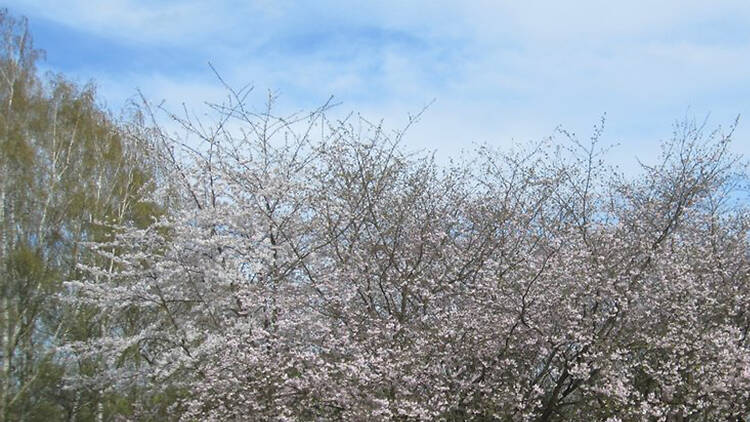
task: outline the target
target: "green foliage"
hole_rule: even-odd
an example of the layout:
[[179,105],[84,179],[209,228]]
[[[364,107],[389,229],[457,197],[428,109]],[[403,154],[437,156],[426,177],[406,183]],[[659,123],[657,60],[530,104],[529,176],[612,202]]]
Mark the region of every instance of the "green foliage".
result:
[[68,341],[78,341],[101,335],[104,321],[94,308],[73,307],[57,299],[65,281],[78,277],[78,264],[106,267],[113,264],[87,252],[80,242],[105,240],[112,236],[114,226],[132,224],[143,228],[164,211],[152,198],[155,170],[146,163],[146,141],[130,136],[126,127],[129,123],[115,118],[98,104],[95,87],[91,85],[80,86],[67,80],[63,75],[40,76],[36,64],[45,54],[34,48],[25,19],[15,19],[5,10],[0,10],[0,266],[1,310],[0,420],[93,420],[100,414],[131,414],[129,395],[105,394],[87,389],[83,384],[63,389],[63,378],[94,375],[99,364],[96,360],[56,353],[56,346]]

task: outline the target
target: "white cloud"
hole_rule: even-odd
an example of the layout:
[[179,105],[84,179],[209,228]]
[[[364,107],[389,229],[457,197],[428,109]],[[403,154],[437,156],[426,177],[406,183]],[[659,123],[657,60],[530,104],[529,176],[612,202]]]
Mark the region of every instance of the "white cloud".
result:
[[[575,2],[527,1],[406,2],[391,0],[358,4],[323,1],[146,2],[122,0],[94,4],[80,0],[64,2],[20,0],[21,11],[120,42],[142,45],[175,45],[192,52],[196,65],[177,73],[154,62],[141,73],[124,74],[106,70],[94,75],[106,95],[119,96],[138,86],[154,99],[166,98],[172,105],[212,98],[222,90],[204,63],[208,57],[233,86],[251,82],[260,90],[281,90],[282,102],[311,108],[334,93],[346,110],[355,109],[375,118],[385,117],[396,125],[435,97],[437,102],[411,134],[415,147],[444,149],[450,154],[473,141],[504,142],[512,138],[519,141],[547,136],[560,122],[571,128],[588,130],[603,112],[609,112],[611,141],[622,140],[631,150],[650,151],[648,140],[669,136],[671,120],[681,117],[690,106],[698,117],[713,110],[716,123],[727,122],[740,112],[750,117],[750,75],[750,36],[733,28],[745,28],[750,19],[750,3],[743,1],[604,2],[589,0]],[[750,121],[740,127],[736,148],[750,154]]]

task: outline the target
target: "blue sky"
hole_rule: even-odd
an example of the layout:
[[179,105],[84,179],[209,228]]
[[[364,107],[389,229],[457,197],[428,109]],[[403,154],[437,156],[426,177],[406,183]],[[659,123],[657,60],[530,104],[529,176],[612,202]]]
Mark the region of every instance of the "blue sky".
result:
[[63,72],[82,82],[94,78],[107,105],[117,109],[140,88],[151,100],[178,107],[183,101],[192,107],[222,98],[223,90],[206,63],[211,62],[231,85],[254,84],[258,95],[252,99],[259,107],[268,89],[280,94],[281,109],[298,110],[316,107],[332,94],[339,103],[337,114],[356,110],[371,120],[385,119],[386,127],[402,127],[410,115],[435,100],[419,124],[412,128],[404,142],[408,148],[435,150],[442,160],[483,141],[499,148],[552,135],[559,124],[587,139],[603,113],[608,114],[604,142],[622,144],[614,150],[614,159],[626,168],[634,166],[636,156],[647,162],[658,152],[658,141],[670,137],[674,121],[688,116],[702,120],[710,113],[709,126],[726,125],[742,114],[733,149],[750,157],[750,1],[726,1],[540,1],[399,1],[357,2],[260,0],[256,1],[50,1],[13,0],[9,6],[11,12],[28,16],[37,47],[47,50],[47,69]]

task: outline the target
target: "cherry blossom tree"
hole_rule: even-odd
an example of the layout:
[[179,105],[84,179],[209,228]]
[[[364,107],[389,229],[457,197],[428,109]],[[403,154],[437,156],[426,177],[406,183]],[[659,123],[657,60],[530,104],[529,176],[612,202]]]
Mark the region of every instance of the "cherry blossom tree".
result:
[[[750,261],[748,201],[736,201],[747,179],[742,161],[727,151],[733,130],[709,132],[689,122],[677,126],[657,165],[644,166],[639,177],[627,178],[606,164],[599,126],[589,143],[561,130],[559,137],[504,153],[481,147],[474,156],[440,166],[427,154],[406,152],[400,142],[405,131],[391,132],[358,116],[335,122],[326,119],[327,105],[311,113],[281,117],[273,115],[273,97],[261,113],[247,108],[245,91],[231,91],[228,102],[214,107],[214,124],[173,116],[193,138],[172,139],[160,132],[170,188],[183,196],[177,208],[147,228],[121,226],[115,240],[87,245],[115,264],[106,268],[86,267],[86,278],[68,283],[70,299],[100,309],[106,336],[66,346],[69,353],[106,358],[109,370],[88,381],[114,390],[124,385],[149,385],[156,396],[170,390],[175,397],[174,416],[186,420],[693,420],[741,419],[750,413]],[[124,322],[138,318],[137,330]]]

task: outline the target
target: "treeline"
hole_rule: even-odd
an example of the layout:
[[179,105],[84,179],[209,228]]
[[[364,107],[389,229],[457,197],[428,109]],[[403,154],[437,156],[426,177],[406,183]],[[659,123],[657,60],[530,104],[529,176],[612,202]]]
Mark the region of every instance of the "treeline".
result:
[[80,243],[111,239],[112,230],[104,224],[126,224],[144,227],[165,210],[152,200],[157,173],[148,158],[152,146],[145,139],[139,115],[135,111],[125,118],[117,118],[98,103],[94,85],[81,86],[58,74],[41,75],[37,66],[45,53],[35,48],[26,19],[14,17],[5,9],[0,14],[0,200],[0,316],[2,368],[0,374],[0,419],[6,421],[23,420],[111,420],[114,414],[126,414],[133,403],[130,391],[106,395],[91,386],[67,382],[71,377],[96,374],[101,368],[97,359],[82,359],[58,349],[67,342],[88,339],[101,335],[101,322],[96,316],[100,310],[65,301],[63,281],[80,278],[79,265],[107,266],[112,264],[93,255]]
[[588,142],[562,131],[560,143],[547,140],[505,152],[482,147],[465,159],[439,166],[430,155],[406,152],[401,143],[405,131],[391,131],[357,116],[336,122],[326,118],[327,104],[314,112],[275,116],[272,96],[261,111],[247,105],[248,91],[227,88],[227,100],[200,119],[163,113],[183,129],[184,136],[168,137],[145,102],[118,118],[98,105],[93,86],[79,86],[58,75],[41,77],[35,65],[43,54],[33,48],[25,20],[0,14],[3,37],[0,133],[0,228],[2,235],[2,420],[364,420],[525,421],[582,420],[625,421],[747,420],[750,415],[750,220],[747,198],[747,164],[729,149],[734,126],[709,132],[691,122],[679,123],[658,160],[635,177],[626,177],[606,164],[600,126]]

